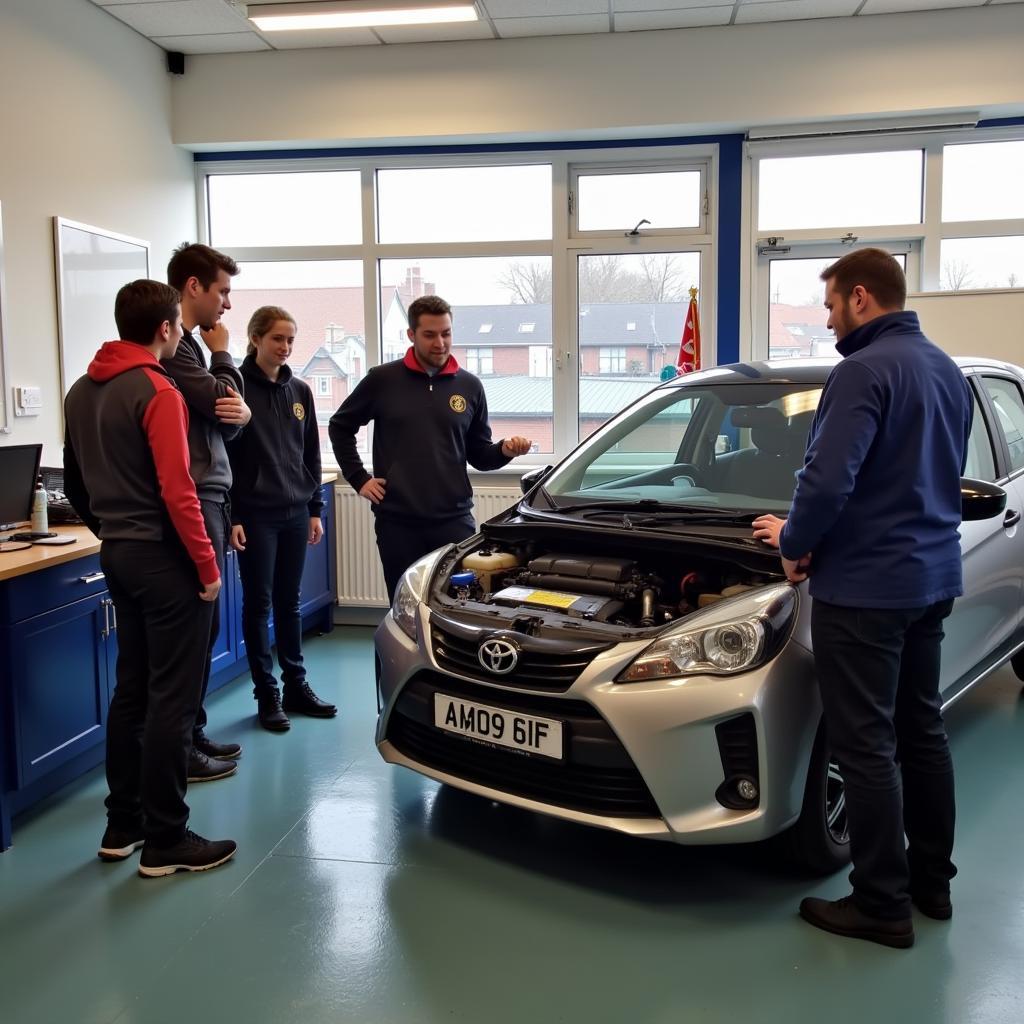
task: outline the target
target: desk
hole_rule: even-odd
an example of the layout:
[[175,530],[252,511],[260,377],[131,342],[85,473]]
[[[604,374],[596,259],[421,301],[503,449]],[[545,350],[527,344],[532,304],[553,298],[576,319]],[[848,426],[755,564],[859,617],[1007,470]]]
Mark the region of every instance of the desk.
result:
[[[12,845],[12,817],[103,761],[107,711],[116,681],[117,619],[99,564],[100,541],[84,526],[58,526],[53,531],[76,536],[76,543],[59,547],[41,546],[0,554],[0,851]],[[331,630],[336,590],[336,532],[334,524],[333,483],[337,474],[325,474],[322,486],[324,501],[324,541],[308,549],[303,577],[301,609],[304,629]],[[225,561],[224,584],[221,590],[221,631],[214,652],[209,691],[217,689],[246,670],[241,623],[241,586],[236,553],[229,549]],[[97,807],[97,824],[101,830],[101,808]]]

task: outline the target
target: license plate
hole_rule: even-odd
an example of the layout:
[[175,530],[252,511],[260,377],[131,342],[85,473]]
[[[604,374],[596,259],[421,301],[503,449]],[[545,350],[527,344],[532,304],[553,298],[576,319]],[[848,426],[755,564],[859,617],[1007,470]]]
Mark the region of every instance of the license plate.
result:
[[537,754],[559,760],[563,759],[562,722],[521,714],[468,701],[439,693],[434,694],[434,723],[437,728],[474,739],[530,754]]

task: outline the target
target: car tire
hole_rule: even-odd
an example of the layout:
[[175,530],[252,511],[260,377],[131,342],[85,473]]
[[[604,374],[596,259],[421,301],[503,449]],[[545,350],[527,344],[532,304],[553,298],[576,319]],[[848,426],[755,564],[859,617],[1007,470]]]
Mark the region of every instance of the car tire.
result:
[[1015,673],[1020,680],[1024,681],[1024,650],[1020,651],[1011,658],[1011,665]]
[[823,721],[819,726],[809,763],[807,783],[800,817],[785,835],[790,861],[816,875],[832,874],[850,862],[849,838],[842,779],[837,766],[832,759]]

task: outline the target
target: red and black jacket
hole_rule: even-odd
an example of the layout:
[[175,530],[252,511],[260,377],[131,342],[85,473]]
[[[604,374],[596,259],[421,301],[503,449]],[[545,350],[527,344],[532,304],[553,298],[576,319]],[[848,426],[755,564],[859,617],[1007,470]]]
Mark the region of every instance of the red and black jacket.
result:
[[183,397],[160,363],[143,346],[127,341],[112,341],[102,345],[84,375],[72,387],[65,400],[65,493],[81,517],[101,539],[159,541],[180,538],[204,586],[220,579],[214,551],[206,531],[194,483],[189,473],[188,412]]

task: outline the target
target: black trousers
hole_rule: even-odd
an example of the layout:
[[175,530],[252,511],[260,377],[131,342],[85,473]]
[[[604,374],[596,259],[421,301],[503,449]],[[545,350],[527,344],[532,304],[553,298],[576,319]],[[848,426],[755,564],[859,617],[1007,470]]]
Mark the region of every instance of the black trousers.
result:
[[842,607],[815,600],[812,609],[812,643],[829,739],[844,779],[853,869],[850,876],[856,903],[867,913],[890,919],[910,916],[910,890],[933,894],[945,893],[956,870],[951,860],[955,818],[954,776],[938,691],[943,621],[952,610],[952,599],[916,609],[870,609]]
[[180,546],[155,542],[106,540],[102,543],[100,559],[117,616],[117,680],[107,722],[106,769],[109,793],[106,803],[110,826],[132,832],[140,828],[146,839],[161,847],[181,840],[189,814],[185,798],[188,763],[213,604],[199,600],[201,587],[194,566]]
[[300,589],[307,548],[310,517],[305,509],[295,516],[247,518],[243,521],[246,537],[246,549],[239,553],[239,565],[243,590],[242,623],[248,662],[257,699],[275,687],[269,633],[269,614],[273,607],[278,661],[282,680],[286,687],[303,682],[306,678],[301,646]]
[[393,600],[396,589],[406,569],[424,555],[441,546],[462,541],[476,532],[476,526],[471,513],[466,515],[444,520],[390,520],[377,516],[375,520],[375,533],[388,593],[389,600]]
[[[230,509],[227,503],[208,499],[201,499],[200,504],[205,526],[216,556],[217,564],[222,580],[224,579],[225,554],[231,530]],[[206,660],[203,668],[199,704],[194,727],[194,734],[202,733],[207,723],[207,715],[204,707],[210,678],[213,650],[220,632],[220,601],[212,602],[212,615],[209,634],[206,644]]]

